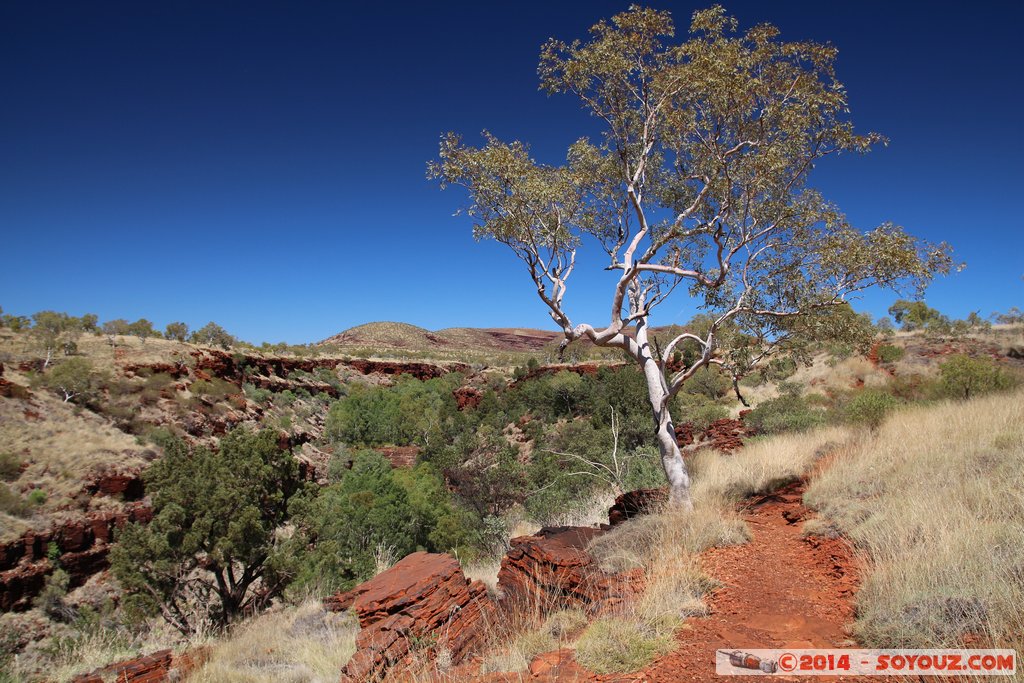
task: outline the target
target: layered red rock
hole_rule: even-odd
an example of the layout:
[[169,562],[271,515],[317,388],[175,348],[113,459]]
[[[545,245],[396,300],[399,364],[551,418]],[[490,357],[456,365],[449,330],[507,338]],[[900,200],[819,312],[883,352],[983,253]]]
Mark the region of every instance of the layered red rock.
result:
[[34,597],[42,590],[47,576],[55,569],[49,558],[51,545],[56,546],[58,563],[69,575],[71,587],[76,587],[85,583],[91,575],[108,568],[109,545],[113,542],[117,530],[129,522],[147,523],[152,517],[152,509],[147,503],[128,504],[123,510],[94,512],[44,531],[32,531],[13,541],[0,545],[0,611],[18,611],[28,609]]
[[745,424],[741,417],[740,419],[725,418],[714,421],[697,436],[691,423],[682,423],[675,426],[676,439],[680,447],[691,446],[696,443],[695,449],[709,448],[727,453],[742,448],[744,438],[754,435],[756,431]]
[[139,500],[144,497],[144,485],[141,474],[141,470],[137,468],[123,470],[111,469],[97,472],[85,486],[86,491],[91,495],[120,496],[123,500],[134,501]]
[[455,390],[453,393],[459,411],[475,408],[479,404],[483,397],[482,392],[472,387],[464,386]]
[[105,683],[112,681],[119,683],[163,683],[182,680],[190,672],[202,664],[208,658],[208,649],[200,648],[195,650],[175,655],[169,648],[151,654],[116,663],[74,678],[70,683]]
[[411,446],[391,446],[376,448],[375,450],[386,457],[394,468],[402,468],[407,469],[415,466],[420,450],[418,446],[413,445]]
[[595,612],[614,606],[643,591],[644,582],[643,571],[638,569],[618,574],[603,571],[585,549],[593,539],[606,532],[602,529],[586,527],[547,527],[533,535],[512,539],[511,548],[502,560],[498,576],[498,584],[504,595],[503,600],[511,609],[519,609],[524,605],[543,612],[569,608],[577,608]]
[[663,488],[649,488],[636,490],[624,493],[617,497],[608,512],[609,524],[615,526],[633,517],[650,513],[653,509],[667,501],[667,491]]
[[350,591],[326,600],[327,608],[337,611],[351,609],[357,616],[361,629],[356,641],[357,651],[342,670],[341,683],[361,683],[382,678],[387,672],[409,666],[417,652],[417,644],[430,643],[424,650],[446,650],[454,664],[460,663],[484,638],[495,610],[483,584],[466,579],[457,560],[450,555],[418,552],[406,557],[390,569]]

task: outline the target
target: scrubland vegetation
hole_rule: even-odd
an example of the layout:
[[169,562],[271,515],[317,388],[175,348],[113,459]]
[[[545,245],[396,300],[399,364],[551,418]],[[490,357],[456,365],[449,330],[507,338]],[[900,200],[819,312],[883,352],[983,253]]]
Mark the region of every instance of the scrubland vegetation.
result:
[[[89,585],[71,590],[58,570],[30,613],[4,615],[4,628],[43,634],[37,645],[5,644],[8,652],[23,650],[8,680],[32,680],[42,662],[59,679],[157,646],[211,642],[214,654],[197,680],[307,680],[340,667],[355,635],[352,625],[321,612],[315,597],[356,585],[416,549],[455,553],[472,576],[491,584],[510,537],[548,524],[601,522],[615,492],[662,485],[642,378],[630,367],[599,363],[590,375],[543,367],[535,360],[501,373],[453,374],[425,381],[400,376],[388,384],[362,383],[334,372],[294,373],[292,380],[335,390],[341,397],[208,378],[183,383],[160,371],[122,378],[105,338],[84,333],[70,356],[55,355],[46,368],[6,373],[32,390],[34,417],[25,420],[18,399],[0,400],[7,449],[0,456],[4,534],[13,534],[71,512],[80,502],[92,510],[118,505],[112,498],[78,499],[81,466],[141,465],[157,519],[120,535],[112,557],[119,587]],[[971,349],[1013,349],[1023,340],[1015,327],[960,334],[919,330],[879,336],[869,361],[852,349],[823,344],[810,350],[811,366],[783,356],[741,383],[740,392],[754,405],[744,421],[761,432],[732,456],[702,449],[690,455],[695,512],[667,511],[629,521],[590,548],[606,570],[642,568],[650,580],[642,598],[589,624],[576,611],[529,615],[493,634],[488,670],[522,669],[540,651],[573,645],[581,662],[597,671],[624,671],[640,667],[669,646],[684,617],[704,611],[703,595],[716,583],[700,568],[699,553],[707,547],[745,542],[749,534],[736,511],[744,499],[820,469],[809,497],[821,510],[817,533],[845,533],[863,550],[871,568],[861,593],[857,637],[866,644],[1018,643],[1020,591],[1014,542],[1021,532],[1018,469],[1021,452],[1019,369]],[[701,370],[674,400],[673,411],[695,431],[739,411],[730,379],[713,369]],[[214,438],[148,422],[172,407],[181,415],[226,413],[258,404],[263,417]],[[281,448],[279,435],[319,424],[314,446],[328,455],[318,482],[300,479],[296,452]],[[190,361],[180,341],[118,337],[118,344],[143,362]],[[46,355],[36,336],[6,330],[6,359]],[[90,365],[85,389],[69,397],[59,369],[73,359]],[[414,445],[415,466],[395,469],[380,449]],[[255,652],[268,627],[286,633],[271,654]],[[468,384],[479,394],[475,407],[460,408],[453,391]],[[218,588],[217,563],[236,572]],[[949,514],[934,515],[937,489]],[[952,344],[954,348],[926,358],[922,353]]]

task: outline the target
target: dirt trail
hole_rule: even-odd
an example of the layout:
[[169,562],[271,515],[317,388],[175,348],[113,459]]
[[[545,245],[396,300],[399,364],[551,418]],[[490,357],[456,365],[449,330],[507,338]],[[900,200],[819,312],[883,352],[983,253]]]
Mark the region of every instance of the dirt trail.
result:
[[[751,501],[744,516],[753,537],[747,545],[711,549],[701,556],[705,571],[724,585],[709,596],[710,615],[706,617],[690,619],[677,636],[677,647],[642,673],[633,675],[638,682],[659,683],[721,681],[715,673],[715,649],[843,647],[853,646],[844,627],[853,620],[852,595],[859,583],[850,547],[841,539],[805,539],[802,535],[803,520],[809,514],[802,502],[803,484],[794,484],[776,493]],[[824,679],[775,676],[772,679],[820,681]]]

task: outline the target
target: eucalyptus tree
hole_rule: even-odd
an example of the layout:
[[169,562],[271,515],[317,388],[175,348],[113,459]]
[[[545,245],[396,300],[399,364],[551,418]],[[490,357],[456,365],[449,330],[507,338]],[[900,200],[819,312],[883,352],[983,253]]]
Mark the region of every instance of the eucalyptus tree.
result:
[[[841,334],[858,316],[838,315],[851,295],[873,285],[923,288],[936,273],[947,271],[952,264],[947,246],[925,244],[889,222],[865,233],[853,228],[840,210],[807,184],[817,160],[844,152],[864,152],[884,139],[878,134],[857,134],[847,116],[847,94],[834,72],[835,47],[811,42],[783,42],[776,27],[763,24],[740,33],[736,21],[717,6],[694,13],[687,38],[677,41],[670,13],[637,7],[594,25],[587,41],[550,40],[542,47],[539,69],[541,89],[550,94],[568,93],[577,97],[603,129],[597,140],[582,138],[569,147],[564,165],[537,163],[524,142],[503,142],[485,131],[482,147],[470,146],[454,133],[442,135],[439,158],[429,164],[428,176],[467,189],[475,237],[498,240],[524,262],[537,294],[564,335],[563,346],[583,337],[600,346],[621,348],[640,365],[645,377],[661,459],[673,502],[690,507],[689,478],[674,433],[669,401],[698,370],[713,364],[738,379],[786,344],[826,332]],[[578,250],[586,245],[603,247],[611,277],[609,320],[599,325],[571,318],[566,297]],[[652,313],[674,294],[691,298],[709,324],[681,332],[660,346],[650,331]],[[698,351],[681,367],[673,361],[684,344]]]

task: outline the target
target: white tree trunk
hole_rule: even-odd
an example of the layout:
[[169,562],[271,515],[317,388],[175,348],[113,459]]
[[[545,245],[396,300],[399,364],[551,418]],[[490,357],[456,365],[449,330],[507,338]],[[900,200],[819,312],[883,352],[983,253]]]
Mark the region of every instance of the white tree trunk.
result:
[[664,374],[650,353],[645,326],[638,330],[637,339],[640,351],[642,367],[648,388],[648,393],[659,451],[669,490],[669,504],[689,510],[693,509],[690,493],[690,479],[676,437],[666,398],[669,392]]

